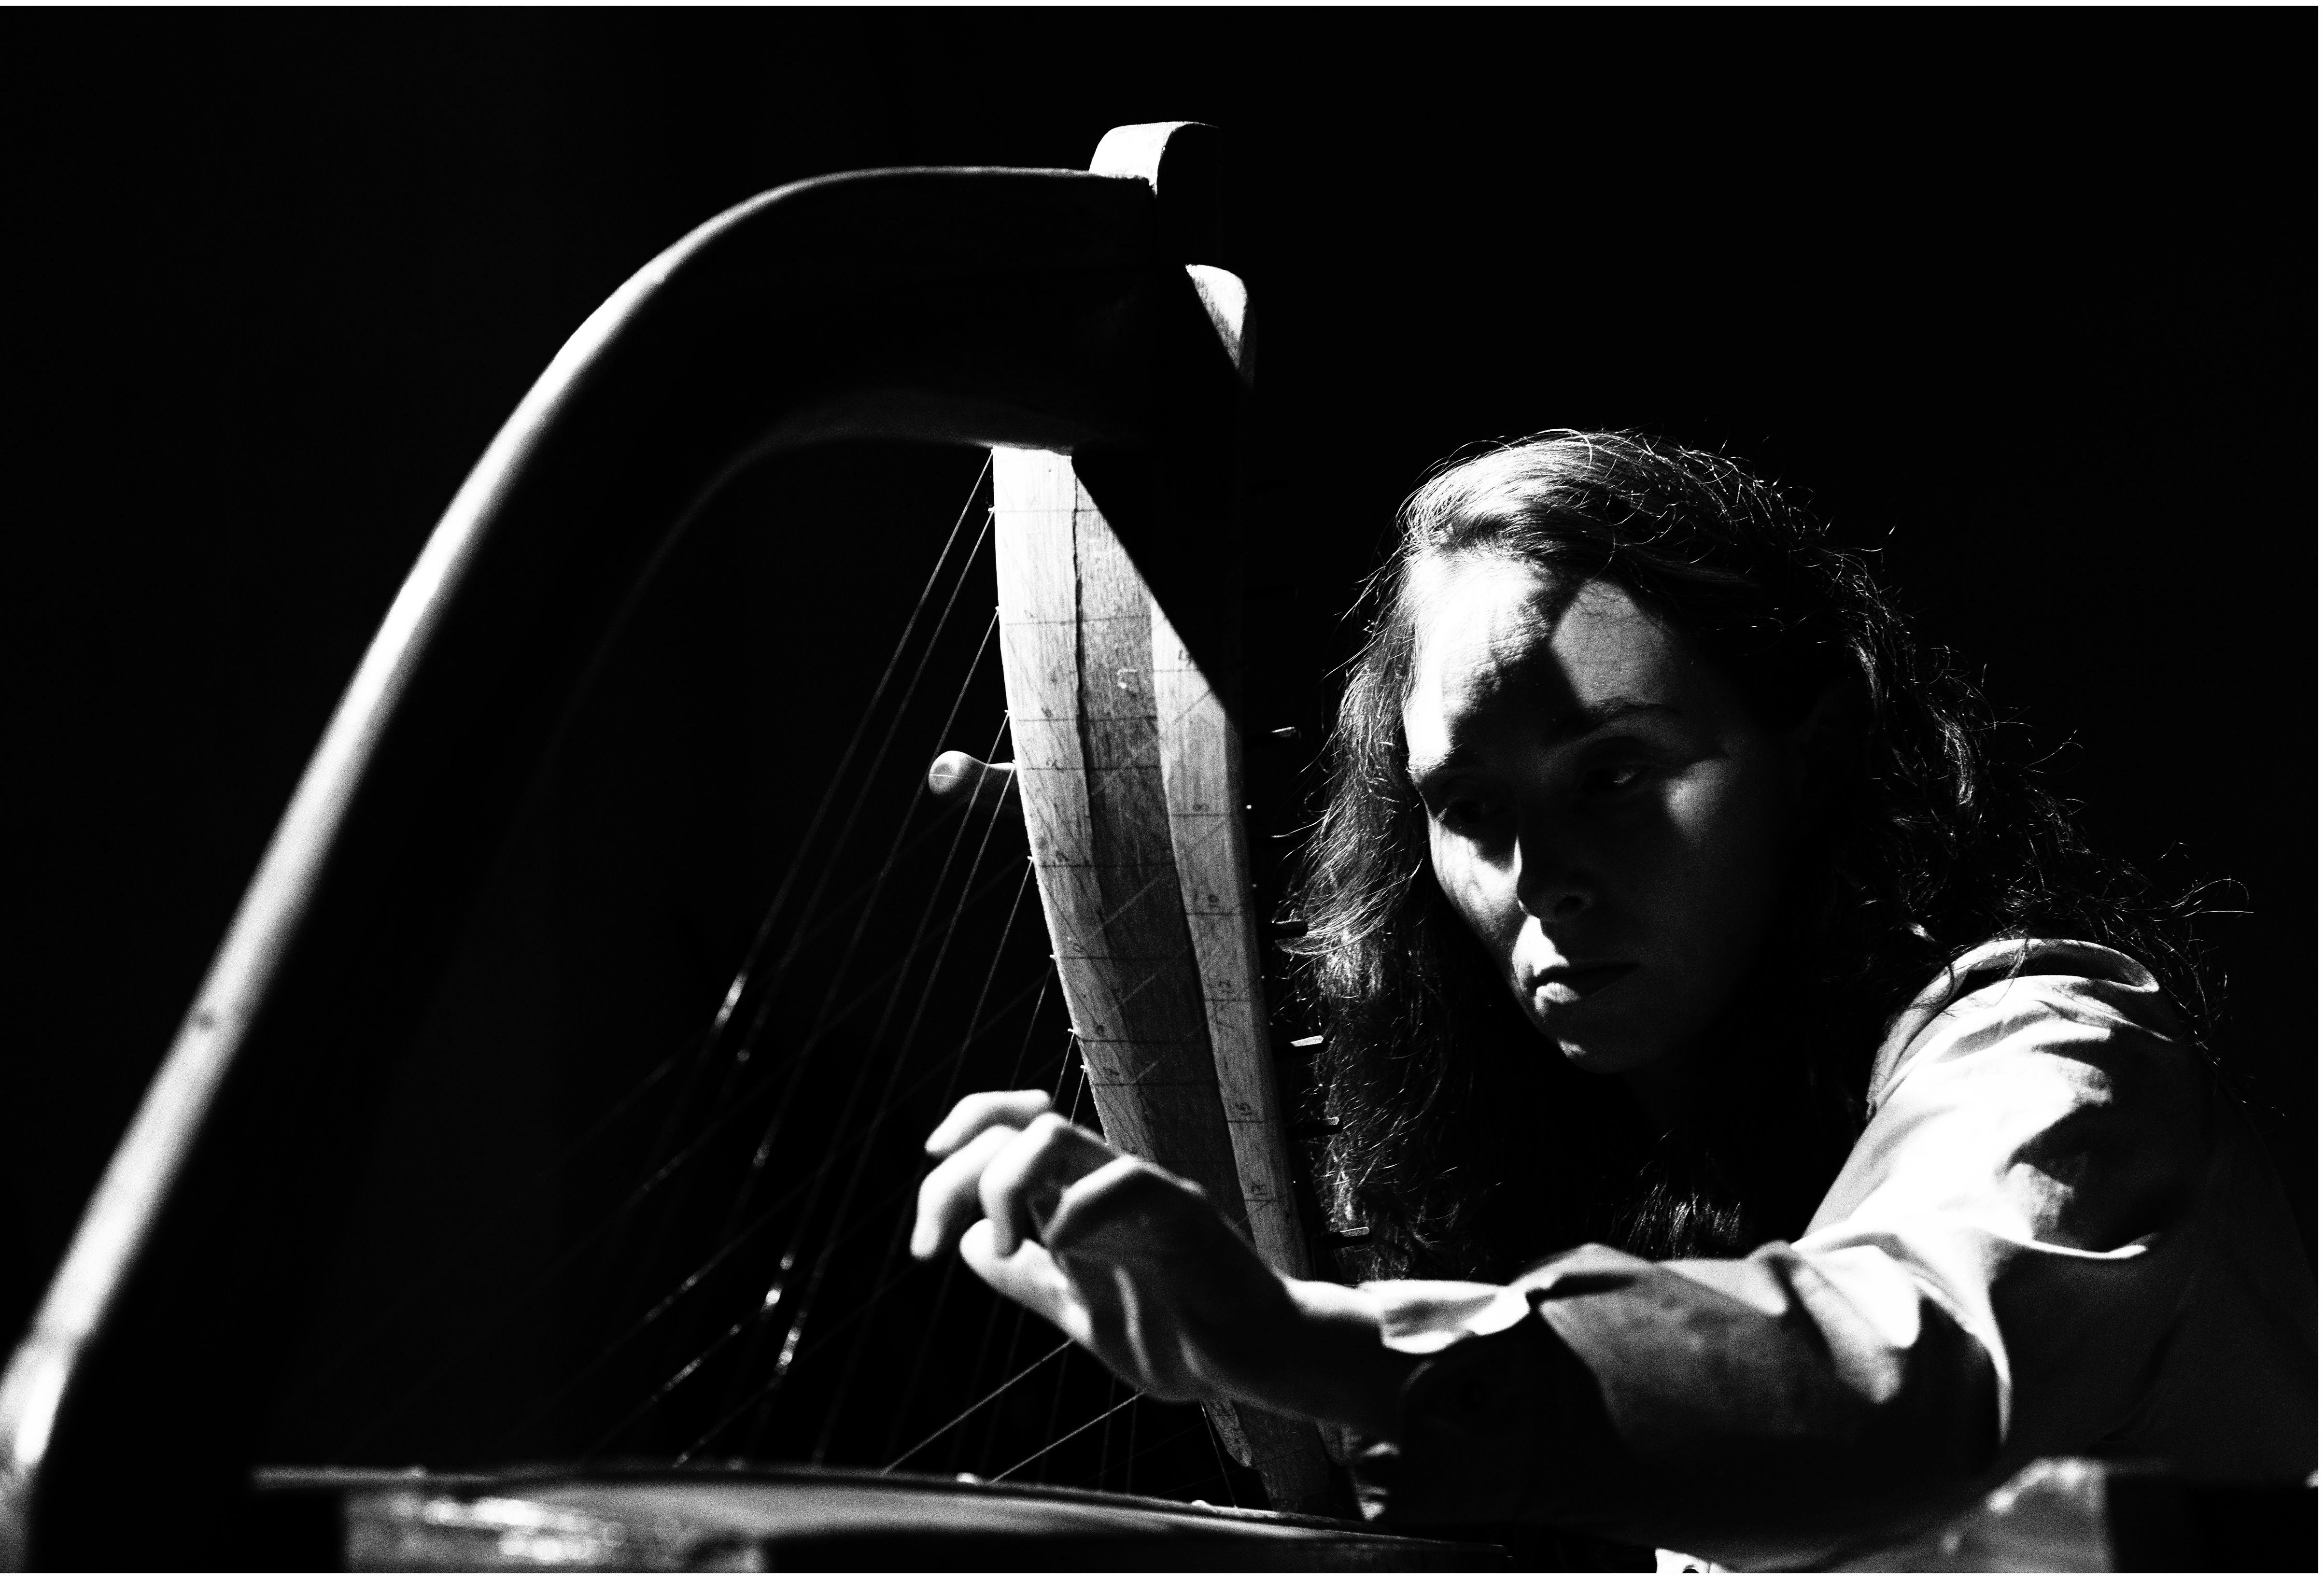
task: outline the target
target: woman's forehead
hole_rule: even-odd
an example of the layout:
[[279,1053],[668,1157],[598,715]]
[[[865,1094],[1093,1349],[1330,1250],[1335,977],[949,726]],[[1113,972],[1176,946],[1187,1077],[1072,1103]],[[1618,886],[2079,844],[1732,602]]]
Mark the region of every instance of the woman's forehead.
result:
[[1427,556],[1415,563],[1406,585],[1415,644],[1406,715],[1418,707],[1456,717],[1506,703],[1559,711],[1590,707],[1619,697],[1675,703],[1689,687],[1693,667],[1683,644],[1617,582],[1568,577],[1505,555]]

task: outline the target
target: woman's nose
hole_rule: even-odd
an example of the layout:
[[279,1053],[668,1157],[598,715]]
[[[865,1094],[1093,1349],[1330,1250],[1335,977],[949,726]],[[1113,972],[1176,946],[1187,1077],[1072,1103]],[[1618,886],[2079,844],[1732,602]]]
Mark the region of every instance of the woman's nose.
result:
[[1570,922],[1587,911],[1595,898],[1595,885],[1569,840],[1556,837],[1553,829],[1529,822],[1519,836],[1517,896],[1522,908],[1545,923]]

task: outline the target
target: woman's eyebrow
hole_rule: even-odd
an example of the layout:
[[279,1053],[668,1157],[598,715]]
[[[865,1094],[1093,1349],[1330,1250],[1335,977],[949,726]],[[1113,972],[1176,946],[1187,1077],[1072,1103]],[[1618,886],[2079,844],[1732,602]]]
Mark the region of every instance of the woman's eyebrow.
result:
[[[1553,716],[1546,725],[1546,739],[1553,744],[1580,737],[1634,717],[1651,716],[1683,720],[1683,711],[1670,705],[1618,697]],[[1472,765],[1478,754],[1467,744],[1457,743],[1440,755],[1425,758],[1407,757],[1406,771],[1406,779],[1417,789],[1431,776]]]
[[1640,716],[1658,716],[1675,721],[1683,719],[1683,715],[1675,706],[1626,697],[1614,697],[1554,716],[1546,724],[1545,735],[1553,743],[1574,738]]
[[1475,753],[1464,746],[1456,746],[1443,754],[1427,758],[1414,758],[1407,755],[1405,777],[1416,789],[1434,775],[1469,765],[1474,759]]

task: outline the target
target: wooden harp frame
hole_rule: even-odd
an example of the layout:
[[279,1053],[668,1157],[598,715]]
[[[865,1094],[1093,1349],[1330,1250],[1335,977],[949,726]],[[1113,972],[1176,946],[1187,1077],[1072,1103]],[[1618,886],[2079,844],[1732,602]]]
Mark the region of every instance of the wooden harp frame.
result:
[[[1236,716],[1232,516],[1249,368],[1239,282],[1217,269],[1217,142],[1206,127],[1176,124],[1117,130],[1090,171],[910,169],[839,174],[774,189],[707,222],[642,269],[578,329],[517,408],[437,526],[329,724],[208,974],[0,1385],[0,1558],[15,1566],[70,1561],[42,1521],[49,1507],[88,1507],[94,1483],[189,1531],[190,1563],[232,1554],[256,1431],[242,1380],[274,1362],[299,1246],[346,1190],[347,1150],[317,1124],[266,1131],[258,1205],[246,1199],[263,1089],[309,1118],[359,1104],[410,1027],[447,933],[635,597],[675,536],[724,482],[769,451],[846,437],[914,439],[994,448],[1010,687],[1028,821],[1064,981],[1109,1130],[1204,1186],[1285,1270],[1305,1272],[1258,1002],[1250,989],[1257,946],[1240,865]],[[1321,1509],[1332,1493],[1314,1428],[1219,1412],[1286,1505]],[[236,1222],[220,1224],[228,1158],[241,1156]]]

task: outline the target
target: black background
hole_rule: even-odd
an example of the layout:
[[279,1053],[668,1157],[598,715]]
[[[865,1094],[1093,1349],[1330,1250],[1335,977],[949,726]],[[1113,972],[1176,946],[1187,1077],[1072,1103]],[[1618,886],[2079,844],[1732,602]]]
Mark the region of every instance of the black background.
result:
[[2273,1131],[2302,1214],[2314,1199],[2315,28],[2313,13],[1492,13],[20,14],[0,21],[7,162],[5,715],[14,738],[0,1178],[9,1325],[22,1320],[184,1009],[324,720],[438,512],[562,337],[632,271],[700,219],[761,189],[830,170],[913,162],[1080,166],[1111,124],[1199,117],[1237,139],[1230,256],[1256,295],[1264,444],[1254,497],[1272,546],[1252,574],[1280,617],[1253,636],[1259,708],[1312,727],[1321,672],[1348,644],[1336,619],[1402,491],[1453,445],[1554,425],[1637,427],[1738,453],[1808,493],[1852,542],[1878,549],[1928,633],[1965,651],[2105,842],[2178,885],[2224,875],[2243,885],[2216,935],[2229,986],[2227,1049],[2285,1113]]

